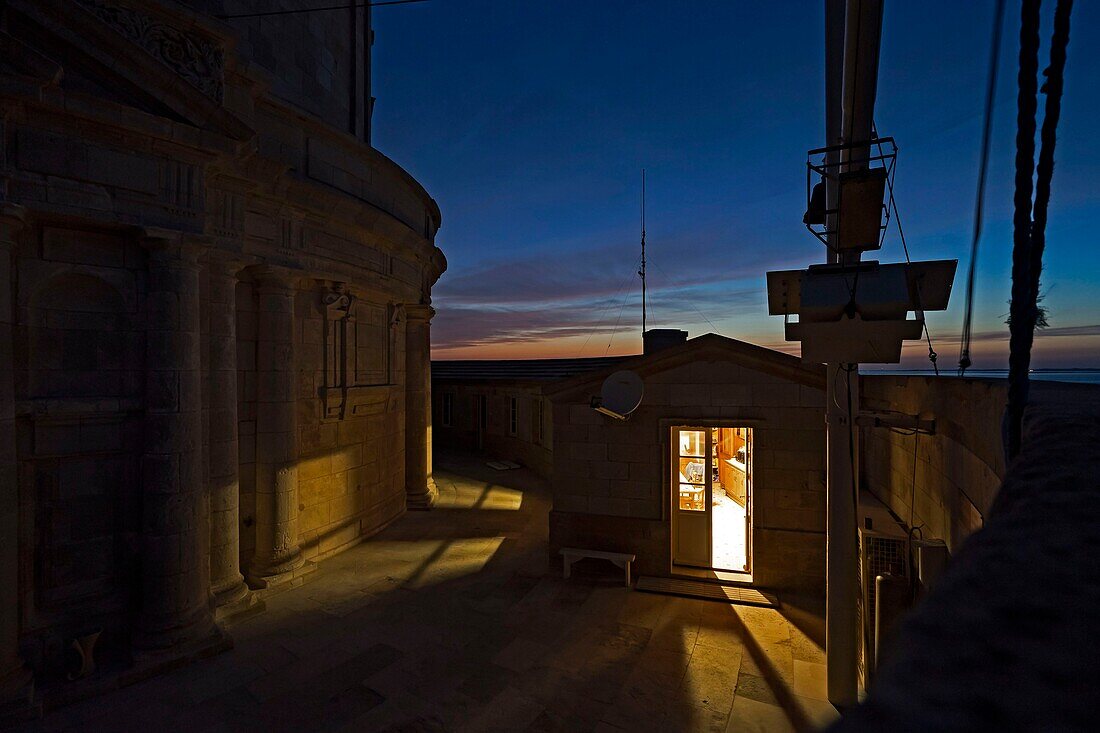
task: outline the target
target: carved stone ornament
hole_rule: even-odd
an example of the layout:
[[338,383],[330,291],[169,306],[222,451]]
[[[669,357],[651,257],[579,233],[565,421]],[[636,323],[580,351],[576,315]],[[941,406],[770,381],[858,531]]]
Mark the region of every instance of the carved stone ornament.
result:
[[322,344],[324,364],[324,378],[319,390],[323,403],[324,419],[340,420],[350,415],[358,416],[385,409],[389,393],[384,390],[390,381],[392,345],[395,331],[394,315],[387,306],[358,300],[338,284],[334,290],[322,294],[324,321]]
[[346,318],[350,311],[351,304],[354,296],[346,292],[335,291],[324,295],[323,301],[325,306],[329,309],[344,312],[342,318]]
[[217,101],[222,102],[223,86],[224,50],[216,43],[195,34],[186,33],[129,7],[119,6],[96,0],[75,0],[79,5],[118,32],[138,45],[206,95]]

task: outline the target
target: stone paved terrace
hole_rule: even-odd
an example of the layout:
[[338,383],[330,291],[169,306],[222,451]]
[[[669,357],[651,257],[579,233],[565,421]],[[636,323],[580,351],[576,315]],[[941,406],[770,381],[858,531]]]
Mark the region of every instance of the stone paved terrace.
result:
[[820,649],[777,611],[648,594],[625,589],[615,568],[577,564],[580,575],[567,582],[546,562],[548,492],[542,481],[524,469],[498,473],[471,458],[447,456],[435,473],[442,497],[435,511],[409,514],[375,538],[327,561],[302,586],[268,598],[266,613],[233,624],[234,650],[149,680],[52,712],[27,728],[33,731],[343,731],[755,731],[784,731],[824,723],[835,714],[824,698],[824,660]]

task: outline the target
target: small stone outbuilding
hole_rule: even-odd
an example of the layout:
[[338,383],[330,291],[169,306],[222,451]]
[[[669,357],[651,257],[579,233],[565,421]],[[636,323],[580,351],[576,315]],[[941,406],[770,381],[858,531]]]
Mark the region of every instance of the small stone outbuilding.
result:
[[433,444],[440,448],[479,452],[488,458],[517,462],[549,479],[553,464],[553,422],[550,403],[543,395],[543,388],[570,377],[611,366],[630,357],[598,357],[594,358],[512,360],[453,360],[433,361],[431,367]]
[[[803,364],[797,357],[709,333],[677,345],[544,386],[543,394],[553,402],[553,508],[550,515],[550,558],[555,563],[563,546],[635,553],[637,573],[656,576],[699,575],[699,568],[686,568],[674,563],[674,516],[692,487],[685,481],[703,481],[698,471],[686,479],[684,466],[692,461],[681,457],[679,479],[675,473],[673,431],[688,438],[686,428],[696,428],[694,434],[713,436],[713,484],[719,486],[719,458],[746,471],[752,483],[745,505],[748,578],[754,586],[785,592],[821,594],[825,583],[825,447],[825,368]],[[591,405],[604,380],[616,370],[637,372],[645,384],[641,406],[624,421],[600,414]],[[736,457],[721,455],[718,434],[727,435],[743,447]]]

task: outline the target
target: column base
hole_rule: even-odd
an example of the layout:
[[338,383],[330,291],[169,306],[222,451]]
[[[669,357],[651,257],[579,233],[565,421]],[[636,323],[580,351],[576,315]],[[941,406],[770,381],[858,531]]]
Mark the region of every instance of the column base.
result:
[[220,634],[213,618],[213,608],[212,603],[203,605],[194,611],[189,618],[163,623],[139,620],[131,641],[137,654],[147,653],[151,655],[174,654],[176,649],[184,648]]
[[212,591],[216,608],[220,608],[224,606],[235,604],[242,600],[249,592],[249,587],[245,584],[243,575],[237,573],[235,578],[228,582],[218,585],[212,585]]
[[229,583],[224,584],[221,588],[215,587],[213,591],[215,606],[214,618],[217,623],[229,623],[261,612],[265,609],[265,605],[249,588],[245,583],[243,575],[238,573],[235,579]]
[[439,493],[433,479],[429,478],[426,485],[425,489],[416,493],[407,492],[406,497],[406,509],[416,511],[430,510],[437,503]]
[[209,633],[199,638],[167,649],[139,650],[134,653],[133,665],[118,677],[118,686],[127,686],[169,670],[177,668],[198,660],[216,655],[233,647],[232,639],[218,625],[212,625]]
[[291,574],[303,566],[305,561],[298,546],[291,551],[281,552],[279,557],[273,558],[266,558],[259,555],[254,556],[249,567],[245,572],[245,581],[251,589],[266,587],[267,584],[278,581],[271,580]]
[[319,568],[314,562],[303,561],[302,563],[290,569],[280,572],[262,575],[255,575],[250,572],[246,577],[249,587],[261,598],[301,585],[306,577]]
[[266,610],[266,605],[257,594],[242,584],[245,593],[235,600],[218,605],[215,610],[215,621],[221,624],[229,625],[261,613]]

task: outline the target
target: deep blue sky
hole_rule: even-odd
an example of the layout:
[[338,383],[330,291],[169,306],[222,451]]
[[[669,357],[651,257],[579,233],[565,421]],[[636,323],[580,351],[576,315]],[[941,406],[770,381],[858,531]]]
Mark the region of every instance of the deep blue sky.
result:
[[[444,219],[437,241],[451,264],[434,291],[433,354],[436,358],[571,356],[639,351],[640,287],[635,272],[638,257],[640,169],[647,168],[650,325],[686,328],[694,335],[709,331],[783,349],[782,319],[766,315],[764,271],[822,262],[825,252],[800,222],[805,206],[805,150],[823,143],[823,3],[698,0],[563,0],[556,2],[497,0],[436,0],[374,10],[374,144],[418,178],[439,203]],[[950,310],[930,317],[942,363],[955,363],[975,192],[993,3],[887,0],[876,119],[880,133],[896,137],[900,150],[895,186],[901,220],[914,259],[959,258],[960,264]],[[1097,81],[1100,77],[1100,4],[1081,2],[1074,9],[1043,278],[1053,326],[1035,342],[1036,367],[1100,366],[1100,253],[1095,228],[1100,221]],[[1010,260],[1019,2],[1008,2],[974,325],[976,367],[1004,367]],[[896,231],[892,228],[879,260],[903,259]],[[906,351],[909,363],[919,367],[926,351],[919,344]],[[1054,2],[1046,2],[1042,35],[1048,39]]]

